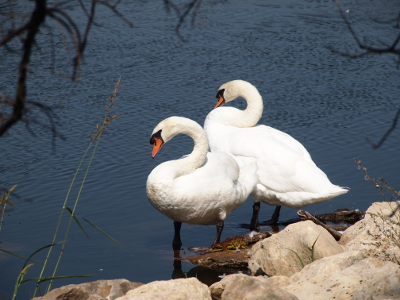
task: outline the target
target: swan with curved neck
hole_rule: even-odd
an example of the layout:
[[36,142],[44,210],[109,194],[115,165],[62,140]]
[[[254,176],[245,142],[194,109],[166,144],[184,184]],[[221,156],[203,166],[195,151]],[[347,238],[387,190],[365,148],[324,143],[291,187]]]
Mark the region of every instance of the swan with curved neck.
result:
[[189,119],[181,117],[170,117],[159,123],[152,132],[150,142],[153,146],[152,157],[154,158],[164,144],[180,133],[190,136],[194,141],[193,151],[186,157],[176,160],[167,161],[155,167],[148,177],[146,189],[148,198],[153,207],[174,221],[175,233],[173,241],[173,250],[179,250],[181,246],[180,231],[181,223],[209,225],[217,223],[217,235],[213,243],[219,243],[225,219],[230,213],[245,201],[254,187],[257,181],[255,164],[250,165],[246,168],[241,170],[234,159],[226,153],[209,153],[207,137],[202,127],[197,123]]
[[[250,226],[251,230],[259,229],[258,218],[261,202],[271,205],[276,206],[273,217],[264,224],[273,224],[278,222],[281,205],[293,208],[298,208],[311,204],[322,202],[347,192],[347,189],[332,184],[324,172],[316,166],[308,152],[302,144],[289,135],[271,127],[263,125],[256,125],[261,117],[263,110],[263,100],[256,87],[248,82],[241,80],[235,80],[224,84],[217,91],[217,103],[215,109],[209,113],[205,121],[204,128],[208,138],[211,151],[222,151],[232,155],[240,166],[255,161],[258,167],[257,173],[259,180],[252,193],[254,201],[252,218]],[[239,97],[245,98],[248,107],[243,111],[233,107],[219,107],[226,103],[234,100]]]

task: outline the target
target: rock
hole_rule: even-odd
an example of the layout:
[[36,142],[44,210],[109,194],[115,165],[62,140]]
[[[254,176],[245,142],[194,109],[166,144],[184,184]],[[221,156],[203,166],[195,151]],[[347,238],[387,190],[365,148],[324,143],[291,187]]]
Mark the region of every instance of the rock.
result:
[[177,279],[165,281],[155,281],[141,286],[135,289],[128,292],[125,296],[118,298],[118,300],[151,300],[155,299],[160,300],[207,300],[207,299],[211,300],[211,294],[209,289],[206,284],[201,283],[198,279],[194,278],[190,278],[186,279]]
[[391,261],[399,264],[400,260],[400,213],[399,209],[394,216],[390,217],[397,206],[396,202],[376,202],[366,211],[365,218],[347,229],[343,234],[339,242],[347,250],[360,250],[370,257],[378,258],[385,261]]
[[319,276],[326,275],[328,276],[333,273],[342,271],[344,269],[360,261],[366,257],[359,251],[348,251],[350,252],[345,252],[335,255],[323,258],[308,265],[303,269],[299,272],[295,274],[290,277],[291,281],[294,282],[303,281],[317,275]]
[[400,299],[400,269],[395,272],[390,274],[383,275],[381,279],[376,281],[373,279],[368,281],[364,284],[359,287],[354,293],[351,299],[354,300],[360,300],[371,299],[371,295],[375,299]]
[[53,300],[55,299],[60,300],[64,299],[73,300],[98,300],[102,299],[113,300],[126,294],[129,290],[134,289],[144,284],[132,282],[125,279],[117,279],[113,280],[99,280],[97,281],[79,284],[73,284],[54,289],[45,295],[41,297],[36,297],[31,300]]
[[[217,282],[210,286],[211,296],[215,299],[221,299],[223,291],[224,291],[227,284],[245,276],[249,277],[249,276],[242,274],[233,274],[225,276],[222,280],[221,280]],[[270,277],[262,276],[259,276],[255,277],[251,277],[259,281],[267,286],[272,286],[279,287],[288,285],[292,283],[292,282],[289,277],[285,276],[278,276]]]
[[228,275],[226,276],[221,280],[217,282],[216,282],[209,287],[211,294],[212,298],[215,299],[221,299],[222,294],[225,288],[226,284],[230,279],[232,277],[236,275],[237,274],[231,274],[233,275]]
[[246,275],[242,274],[235,274],[233,275],[227,276],[226,284],[223,292],[221,296],[222,300],[280,300],[297,300],[298,298],[292,294],[280,288],[267,283],[261,278]]
[[277,275],[277,276],[268,277],[264,277],[263,280],[265,282],[269,284],[277,287],[281,287],[286,286],[292,283],[292,281],[289,277],[281,275]]
[[[233,282],[235,282],[235,280],[238,280],[244,276],[249,277],[249,276],[242,274],[232,274],[227,276],[222,279],[222,280],[211,285],[210,288],[211,294],[214,299],[221,299],[223,291],[224,291],[227,284]],[[289,285],[287,284],[293,283],[292,282],[289,277],[285,276],[278,276],[270,277],[262,276],[259,276],[255,277],[251,277],[270,287],[271,286],[279,287]]]
[[[384,262],[374,258],[367,258],[360,260],[360,255],[355,252],[340,254],[316,261],[307,266],[300,272],[289,278],[296,282],[281,288],[297,296],[300,300],[305,299],[321,300],[338,299],[344,300],[351,299],[398,299],[400,296],[400,267],[392,262]],[[334,262],[337,261],[336,268]],[[328,261],[329,268],[326,266]]]
[[270,276],[281,275],[290,276],[302,269],[301,263],[294,252],[297,253],[305,265],[311,263],[311,251],[313,243],[317,240],[314,247],[314,260],[343,252],[342,248],[326,230],[310,221],[305,221],[290,225],[280,232],[255,244],[252,248],[251,257],[249,261],[249,268],[253,274],[260,274],[264,273]]

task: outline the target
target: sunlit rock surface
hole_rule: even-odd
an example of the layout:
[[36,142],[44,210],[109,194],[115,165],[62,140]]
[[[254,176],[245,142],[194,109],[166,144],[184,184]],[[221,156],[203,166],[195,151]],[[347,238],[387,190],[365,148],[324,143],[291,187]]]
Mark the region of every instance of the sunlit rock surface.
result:
[[[290,225],[280,232],[255,244],[252,248],[252,253],[249,262],[249,268],[253,274],[260,274],[264,273],[270,276],[279,275],[291,276],[302,269],[301,259],[304,265],[311,262],[313,252],[314,260],[343,252],[342,248],[328,232],[328,231],[310,221],[305,221]],[[313,243],[314,248],[312,252]]]

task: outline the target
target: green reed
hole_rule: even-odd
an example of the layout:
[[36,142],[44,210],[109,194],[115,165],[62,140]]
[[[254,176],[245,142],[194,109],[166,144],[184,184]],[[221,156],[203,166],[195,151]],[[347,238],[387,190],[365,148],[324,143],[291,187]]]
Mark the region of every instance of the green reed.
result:
[[[15,285],[12,300],[17,296],[18,290],[21,284],[28,281],[36,281],[36,286],[32,297],[34,297],[39,290],[39,285],[43,282],[49,282],[45,292],[49,292],[52,287],[54,279],[77,277],[90,277],[94,275],[68,275],[56,276],[57,271],[67,242],[72,222],[75,221],[86,236],[88,236],[85,230],[75,214],[79,200],[91,166],[95,154],[101,137],[107,125],[120,114],[110,115],[110,111],[117,99],[117,93],[122,78],[119,78],[114,88],[113,94],[109,98],[109,104],[105,108],[106,112],[103,121],[102,125],[96,125],[96,129],[91,132],[89,144],[76,170],[63,203],[51,244],[45,246],[35,251],[27,258],[5,250],[0,250],[21,258],[26,260],[20,272]],[[79,190],[71,208],[67,205],[78,175],[87,157],[89,158],[82,181],[79,184]],[[61,244],[60,252],[51,276],[43,276],[51,255],[54,246]],[[24,279],[29,269],[34,263],[43,265],[38,277],[34,278]],[[56,242],[60,231],[63,215],[66,210],[69,214],[68,226],[66,227],[62,241]],[[32,260],[32,256],[46,249],[49,249],[43,264]],[[0,198],[3,208],[2,219],[4,214],[5,204],[13,204],[7,200],[15,186],[4,196]],[[112,240],[122,246],[122,245],[98,227],[86,219],[82,219]],[[1,231],[1,223],[0,228]]]

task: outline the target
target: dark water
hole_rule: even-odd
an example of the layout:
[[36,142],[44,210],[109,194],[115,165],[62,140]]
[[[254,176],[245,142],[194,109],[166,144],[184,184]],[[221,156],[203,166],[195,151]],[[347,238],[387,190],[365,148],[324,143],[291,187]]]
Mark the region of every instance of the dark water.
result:
[[[51,36],[44,29],[34,53],[28,78],[28,97],[52,106],[59,117],[56,121],[57,128],[67,139],[56,141],[56,153],[52,152],[50,131],[36,126],[32,127],[37,136],[32,136],[21,123],[11,129],[8,135],[0,139],[0,187],[6,189],[18,185],[11,200],[17,205],[7,211],[0,236],[1,248],[26,256],[51,241],[59,213],[73,175],[88,144],[90,132],[102,119],[105,105],[119,76],[123,76],[118,99],[112,112],[122,114],[107,127],[93,161],[77,210],[78,215],[91,221],[123,244],[121,248],[83,221],[90,239],[74,224],[57,274],[95,274],[93,280],[120,278],[143,282],[170,279],[174,271],[171,247],[173,228],[171,221],[151,207],[146,198],[145,187],[147,176],[157,164],[191,152],[192,143],[189,137],[179,136],[165,146],[154,161],[150,156],[149,136],[156,124],[164,118],[174,115],[189,117],[203,124],[205,117],[215,104],[215,92],[222,83],[235,79],[244,79],[257,86],[264,98],[265,110],[261,122],[287,132],[304,144],[317,164],[325,171],[333,183],[352,188],[347,194],[321,204],[305,207],[311,213],[326,213],[342,207],[364,210],[373,202],[383,200],[376,190],[354,163],[353,158],[361,159],[372,176],[383,176],[393,186],[399,188],[399,129],[393,132],[379,150],[373,150],[365,139],[377,142],[389,127],[399,107],[400,84],[396,58],[389,55],[369,56],[351,60],[330,52],[329,46],[344,50],[355,51],[355,44],[332,1],[248,1],[232,0],[221,2],[204,2],[197,17],[195,27],[185,26],[181,32],[187,41],[181,41],[173,31],[176,21],[175,15],[166,13],[161,1],[148,1],[136,3],[121,3],[120,10],[135,25],[132,29],[104,8],[99,9],[98,20],[104,26],[92,29],[79,81],[75,82],[50,74]],[[371,18],[385,19],[394,18],[399,10],[399,4],[395,2],[346,1],[342,3],[361,35],[367,34],[387,42],[394,40],[395,34],[388,26],[371,23]],[[23,263],[21,259],[0,252],[0,299],[9,299]],[[0,92],[14,95],[18,53],[10,53],[1,48]],[[183,248],[209,245],[214,237],[214,226],[191,226],[184,224],[182,228]],[[250,220],[252,203],[250,199],[226,220],[223,237],[247,233],[239,225]],[[53,36],[57,46],[56,67],[59,72],[70,73],[71,52],[65,52],[61,37]],[[26,299],[34,288],[32,283],[24,283],[20,289],[19,299]],[[184,262],[181,270],[202,278],[203,272]],[[283,207],[281,220],[296,217],[296,210]],[[78,7],[72,7],[72,15],[83,25],[84,19]],[[82,282],[88,279],[57,280],[55,286]],[[262,205],[261,219],[269,218],[273,208]],[[38,277],[40,266],[34,266],[29,270],[26,278]],[[208,274],[203,280],[215,280],[217,274]],[[32,116],[44,122],[44,115],[40,112]],[[234,106],[243,107],[243,102],[235,101]],[[42,260],[44,255],[37,255],[35,260]],[[19,45],[15,43],[11,46],[18,50]]]

